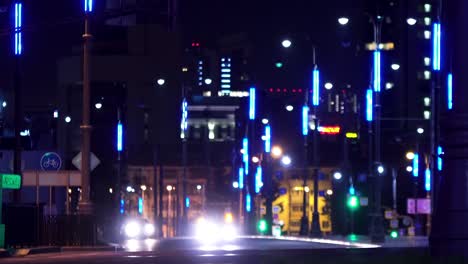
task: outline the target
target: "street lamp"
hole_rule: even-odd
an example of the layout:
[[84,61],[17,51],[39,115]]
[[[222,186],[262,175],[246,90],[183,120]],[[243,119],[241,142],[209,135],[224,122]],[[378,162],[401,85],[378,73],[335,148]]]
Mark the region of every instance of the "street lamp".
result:
[[349,22],[349,18],[345,17],[341,17],[337,19],[339,20],[338,21],[340,25],[347,25]]
[[385,171],[383,166],[381,165],[379,165],[377,169],[377,171],[379,174],[383,174],[384,172]]
[[267,124],[269,123],[269,120],[265,118],[262,119],[262,124],[266,125]]
[[392,70],[396,71],[400,69],[400,65],[395,63],[391,65]]
[[406,158],[409,160],[413,160],[415,157],[415,153],[411,151],[406,153]]
[[290,157],[288,156],[283,156],[281,160],[281,163],[286,166],[287,166],[291,165],[292,161]]
[[286,39],[281,42],[283,43],[281,43],[284,48],[290,48],[292,44],[292,42],[288,39]]
[[291,105],[287,105],[286,108],[287,111],[290,112],[294,110],[294,107]]
[[421,128],[417,128],[417,133],[419,134],[423,134],[424,133],[424,129],[420,127]]
[[342,178],[342,173],[338,171],[336,172],[334,172],[333,177],[335,180],[341,180]]
[[324,84],[325,89],[330,90],[333,88],[333,84],[329,82],[327,82],[326,84],[325,82],[325,86]]
[[407,24],[411,26],[414,26],[417,22],[418,21],[414,18],[411,17],[407,19]]
[[95,104],[95,108],[97,109],[101,109],[102,107],[102,103],[99,102]]
[[163,86],[165,83],[165,79],[161,78],[160,77],[157,81],[157,83],[159,86]]
[[275,158],[280,158],[282,155],[283,151],[281,147],[277,146],[273,146],[271,150],[272,156]]

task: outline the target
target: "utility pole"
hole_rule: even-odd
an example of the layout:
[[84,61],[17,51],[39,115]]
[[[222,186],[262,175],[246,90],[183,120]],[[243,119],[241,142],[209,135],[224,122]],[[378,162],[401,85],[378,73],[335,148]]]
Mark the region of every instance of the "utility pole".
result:
[[[22,41],[22,6],[23,6],[21,1],[15,1],[13,7],[14,5],[14,15],[15,19],[14,28],[14,44],[15,42],[14,51],[14,74],[13,85],[14,107],[14,122],[15,144],[14,153],[13,168],[14,174],[20,175],[22,178],[22,167],[21,163],[22,161],[21,152],[22,148],[20,131],[21,132],[22,109],[21,82],[21,72],[20,68],[21,58],[23,50]],[[14,200],[17,204],[21,201],[20,190],[14,190]]]
[[[371,186],[372,198],[371,211],[369,215],[370,217],[370,226],[369,230],[371,241],[375,243],[384,242],[385,238],[383,223],[383,218],[381,206],[382,175],[376,173],[376,165],[381,165],[381,104],[380,100],[381,86],[381,53],[379,49],[379,45],[381,42],[381,29],[383,17],[378,14],[375,18],[371,18],[372,20],[374,32],[374,41],[376,45],[376,49],[373,54],[374,58],[373,69],[373,86],[375,100],[374,107],[375,118],[374,123],[375,128],[374,133],[374,143],[375,147],[374,158],[370,158],[375,161],[370,166],[370,171],[369,178]],[[369,132],[372,132],[371,127]],[[369,135],[371,138],[372,134]]]
[[319,127],[318,108],[320,101],[320,79],[318,67],[316,61],[316,52],[314,46],[313,51],[313,63],[314,65],[312,79],[313,86],[312,95],[313,121],[315,125],[315,129],[313,131],[313,156],[314,178],[313,186],[314,196],[314,208],[311,225],[310,232],[310,236],[315,237],[321,237],[322,233],[320,227],[320,222],[318,208],[319,179],[319,168],[320,164],[319,153],[319,136],[318,131]]
[[85,0],[85,15],[83,41],[83,104],[82,123],[81,127],[82,135],[81,149],[82,157],[81,163],[82,185],[82,197],[79,206],[80,214],[92,214],[92,204],[90,198],[90,151],[91,131],[92,127],[90,124],[90,45],[92,36],[89,29],[90,20],[90,16],[93,11],[93,0]]

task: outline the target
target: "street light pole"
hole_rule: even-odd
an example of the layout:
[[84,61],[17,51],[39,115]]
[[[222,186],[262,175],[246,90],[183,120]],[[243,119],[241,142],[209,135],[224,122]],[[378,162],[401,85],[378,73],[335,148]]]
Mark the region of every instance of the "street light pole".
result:
[[376,18],[372,18],[372,20],[374,31],[374,41],[376,44],[376,49],[373,54],[374,58],[373,73],[373,81],[375,100],[374,108],[375,116],[374,124],[375,128],[374,134],[375,150],[375,156],[374,163],[370,165],[370,173],[369,177],[371,180],[372,202],[370,217],[370,226],[369,231],[372,242],[383,242],[385,238],[383,223],[383,218],[381,210],[381,195],[382,175],[375,173],[375,165],[381,163],[381,105],[380,101],[381,83],[381,55],[379,45],[381,41],[381,26],[383,19],[379,14]]
[[[21,77],[20,66],[22,51],[23,51],[22,44],[22,1],[15,1],[14,6],[14,16],[15,20],[14,27],[14,38],[15,42],[14,51],[14,63],[15,63],[13,84],[14,108],[14,124],[15,138],[14,161],[13,168],[14,174],[20,175],[22,178],[22,168],[21,161],[22,163],[21,150],[22,149],[21,142],[21,119],[22,115],[21,106],[22,102],[21,97]],[[19,190],[14,190],[14,201],[19,203],[21,199]]]
[[313,155],[314,177],[314,184],[313,188],[314,194],[314,209],[312,217],[312,221],[310,231],[310,236],[315,237],[321,237],[322,235],[320,227],[320,222],[318,208],[319,177],[319,150],[319,138],[318,131],[319,125],[318,112],[318,108],[320,101],[320,80],[318,67],[316,63],[315,48],[314,46],[313,51],[313,62],[314,66],[312,79],[313,89],[312,94],[313,98],[312,102],[315,127],[313,131]]
[[83,112],[81,129],[82,133],[81,151],[82,153],[81,167],[82,179],[82,198],[79,204],[80,214],[92,214],[92,204],[90,198],[90,148],[91,130],[92,128],[90,124],[90,44],[92,36],[89,30],[90,20],[89,22],[90,15],[93,10],[93,0],[85,0],[85,15],[83,41]]

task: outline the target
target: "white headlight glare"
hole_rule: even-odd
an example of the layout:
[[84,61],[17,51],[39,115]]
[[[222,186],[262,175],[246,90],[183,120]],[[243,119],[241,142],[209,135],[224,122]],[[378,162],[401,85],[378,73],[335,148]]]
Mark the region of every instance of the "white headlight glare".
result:
[[136,237],[140,235],[141,229],[138,223],[134,222],[130,222],[125,225],[125,233],[128,237],[132,238]]
[[153,224],[151,224],[147,223],[146,225],[145,223],[144,229],[144,233],[146,236],[150,236],[154,235],[155,232],[155,228]]
[[223,229],[222,235],[223,235],[224,240],[231,241],[235,239],[238,235],[237,229],[232,225],[225,225]]

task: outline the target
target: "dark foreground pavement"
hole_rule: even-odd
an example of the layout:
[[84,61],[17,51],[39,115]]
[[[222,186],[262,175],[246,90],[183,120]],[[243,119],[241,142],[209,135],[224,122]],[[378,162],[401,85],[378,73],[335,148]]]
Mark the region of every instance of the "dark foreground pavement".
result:
[[256,264],[265,263],[318,263],[322,264],[335,263],[353,263],[401,264],[408,263],[415,264],[422,263],[426,264],[433,263],[464,263],[455,259],[435,261],[430,258],[427,248],[388,248],[384,247],[376,248],[360,248],[346,244],[342,245],[324,243],[320,242],[262,239],[245,238],[230,242],[204,245],[193,239],[177,239],[155,242],[152,251],[118,252],[71,252],[33,255],[20,258],[1,259],[0,263],[80,263],[116,263],[120,264],[131,263],[139,264],[152,263],[252,263]]

